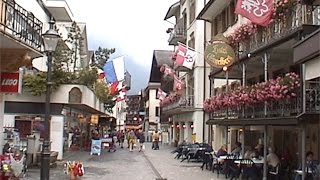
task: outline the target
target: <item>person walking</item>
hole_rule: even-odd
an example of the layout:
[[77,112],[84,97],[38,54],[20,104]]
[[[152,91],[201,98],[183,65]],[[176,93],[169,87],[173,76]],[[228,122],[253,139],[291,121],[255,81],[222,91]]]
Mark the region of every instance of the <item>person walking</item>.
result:
[[159,135],[158,131],[155,131],[155,132],[152,137],[153,141],[152,149],[155,150],[159,150]]
[[129,151],[132,152],[133,152],[133,149],[134,145],[136,142],[137,137],[136,136],[134,132],[134,130],[130,130],[130,132],[128,134],[129,147]]
[[142,149],[143,151],[144,149],[144,147],[145,137],[143,132],[142,129],[139,129],[137,136],[138,142],[139,142],[139,146],[138,147],[140,153]]
[[123,130],[122,130],[118,133],[118,138],[117,136],[119,143],[119,145],[122,149],[123,147],[124,140],[125,138],[125,134]]

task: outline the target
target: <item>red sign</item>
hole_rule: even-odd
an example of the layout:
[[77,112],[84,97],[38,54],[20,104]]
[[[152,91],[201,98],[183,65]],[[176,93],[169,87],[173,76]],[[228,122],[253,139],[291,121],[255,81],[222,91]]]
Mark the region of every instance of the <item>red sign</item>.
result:
[[19,72],[2,72],[0,75],[0,92],[7,93],[19,93],[20,91],[21,86],[21,82]]
[[239,14],[248,19],[254,23],[263,26],[267,26],[270,24],[272,15],[273,13],[273,0],[238,0],[237,3],[235,11],[236,14]]

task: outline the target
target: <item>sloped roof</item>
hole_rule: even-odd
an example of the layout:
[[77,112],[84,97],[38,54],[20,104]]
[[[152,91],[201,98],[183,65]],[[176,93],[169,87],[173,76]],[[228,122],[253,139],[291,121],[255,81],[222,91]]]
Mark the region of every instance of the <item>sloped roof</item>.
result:
[[164,20],[166,20],[170,18],[176,14],[176,13],[180,8],[180,1],[177,2],[170,6],[170,8],[169,8],[165,17]]
[[154,50],[153,55],[152,63],[151,68],[149,82],[161,82],[161,76],[160,67],[164,64],[166,64],[170,66],[171,67],[173,67],[173,62],[172,57],[174,53],[174,51],[166,50]]

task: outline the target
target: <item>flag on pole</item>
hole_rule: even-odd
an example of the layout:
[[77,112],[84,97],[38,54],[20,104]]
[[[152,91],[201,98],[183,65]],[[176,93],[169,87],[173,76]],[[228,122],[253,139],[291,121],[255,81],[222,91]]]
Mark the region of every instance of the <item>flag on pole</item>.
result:
[[158,88],[157,93],[157,98],[162,101],[167,95],[167,93],[162,90],[163,89]]
[[112,82],[114,83],[110,84],[110,93],[113,95],[118,94],[118,92],[122,89],[123,85],[123,82],[122,81],[118,82],[120,81],[115,81],[117,82]]
[[160,72],[162,72],[166,75],[174,76],[175,75],[175,71],[166,64],[163,64],[160,68]]
[[180,80],[177,76],[174,76],[174,85],[173,90],[176,91],[181,91],[182,90],[184,86],[184,82]]
[[235,13],[240,15],[248,19],[252,22],[259,25],[266,27],[267,26],[271,23],[273,11],[273,0],[260,0],[256,1],[248,0],[238,0],[237,3],[235,10]]
[[103,68],[104,69],[104,73],[106,77],[108,83],[111,83],[124,80],[125,73],[124,60],[124,56],[122,56],[117,58],[116,58],[110,61],[107,61],[105,64]]
[[181,66],[183,66],[189,69],[192,69],[196,58],[196,52],[193,50],[192,50],[183,44],[179,43],[176,58],[176,63]]
[[122,87],[121,92],[120,90],[119,94],[116,99],[117,102],[125,100],[126,98],[127,91],[125,87]]

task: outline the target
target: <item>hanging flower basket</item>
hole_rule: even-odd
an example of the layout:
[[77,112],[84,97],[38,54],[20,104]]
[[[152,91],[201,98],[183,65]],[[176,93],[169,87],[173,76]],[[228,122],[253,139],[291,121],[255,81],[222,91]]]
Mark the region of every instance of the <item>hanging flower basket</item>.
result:
[[249,24],[244,24],[237,28],[234,32],[234,33],[228,36],[227,37],[227,38],[229,42],[232,47],[237,47],[237,44],[246,40],[255,33],[256,33],[257,29],[257,25],[256,25],[252,23],[247,23]]

